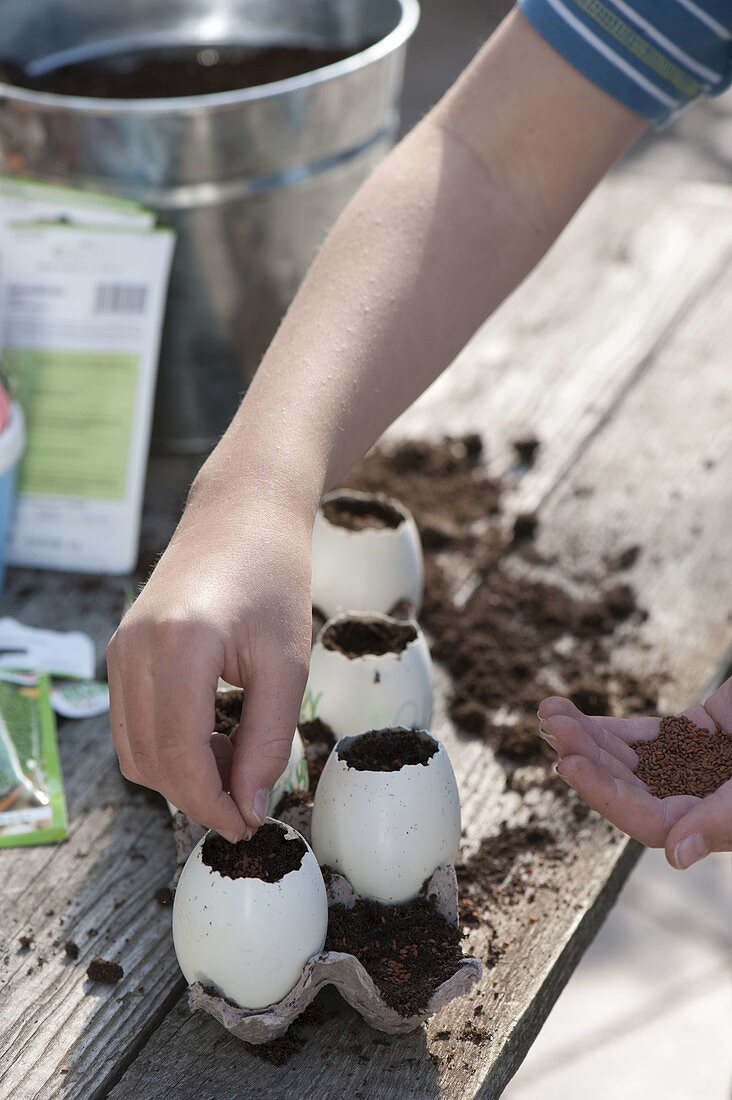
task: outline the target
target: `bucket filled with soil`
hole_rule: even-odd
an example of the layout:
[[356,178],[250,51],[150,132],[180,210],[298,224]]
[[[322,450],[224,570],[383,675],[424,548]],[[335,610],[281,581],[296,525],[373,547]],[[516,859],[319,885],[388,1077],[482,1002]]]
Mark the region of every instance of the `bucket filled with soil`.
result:
[[170,0],[144,5],[126,0],[101,8],[98,0],[5,0],[0,48],[0,170],[108,191],[138,200],[178,233],[161,355],[155,430],[156,442],[170,450],[203,451],[219,439],[323,236],[354,191],[388,149],[396,132],[405,48],[418,19],[418,0],[272,0],[265,4],[252,0]]

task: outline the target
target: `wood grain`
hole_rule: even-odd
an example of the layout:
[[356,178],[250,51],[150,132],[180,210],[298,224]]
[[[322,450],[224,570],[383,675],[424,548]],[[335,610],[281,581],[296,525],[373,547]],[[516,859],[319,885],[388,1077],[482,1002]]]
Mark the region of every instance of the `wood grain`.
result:
[[[549,792],[505,793],[503,771],[483,745],[456,735],[445,719],[443,681],[435,727],[449,746],[461,787],[469,850],[506,820],[519,824],[535,811],[550,817],[567,853],[563,864],[538,868],[534,901],[494,916],[507,951],[476,995],[451,1005],[423,1031],[392,1042],[374,1034],[334,996],[325,997],[322,1026],[295,1030],[307,1043],[287,1065],[270,1066],[210,1021],[177,1002],[181,985],[169,938],[169,910],[159,910],[152,896],[173,863],[165,813],[122,789],[103,719],[64,725],[61,746],[73,824],[69,841],[61,847],[0,852],[0,929],[9,960],[0,970],[0,1097],[111,1096],[135,1098],[362,1097],[497,1097],[522,1059],[559,991],[601,922],[639,851],[594,817],[578,831],[564,805]],[[596,566],[605,552],[638,540],[658,547],[640,558],[636,576],[651,614],[641,638],[628,638],[623,659],[669,669],[665,705],[673,707],[703,689],[729,643],[730,578],[722,553],[729,540],[729,489],[722,462],[708,469],[703,461],[723,456],[732,397],[725,323],[732,293],[725,269],[732,243],[732,206],[721,191],[637,181],[601,188],[543,266],[467,350],[461,362],[398,425],[397,431],[413,435],[481,428],[498,468],[511,466],[509,441],[521,425],[538,431],[544,442],[536,469],[516,483],[515,501],[541,503],[542,544],[576,565]],[[16,571],[11,577],[5,608],[27,622],[90,629],[101,646],[120,617],[125,580],[101,581]],[[185,463],[156,463],[145,527],[145,559],[152,562],[172,527],[191,468]],[[95,951],[122,960],[127,975],[119,987],[89,988],[82,963]],[[478,1004],[484,1005],[491,1041],[480,1046],[460,1037]],[[84,949],[78,965],[69,964],[52,942],[70,936]],[[17,936],[32,928],[38,944],[28,956],[18,953]],[[486,936],[477,931],[470,946],[484,951]]]

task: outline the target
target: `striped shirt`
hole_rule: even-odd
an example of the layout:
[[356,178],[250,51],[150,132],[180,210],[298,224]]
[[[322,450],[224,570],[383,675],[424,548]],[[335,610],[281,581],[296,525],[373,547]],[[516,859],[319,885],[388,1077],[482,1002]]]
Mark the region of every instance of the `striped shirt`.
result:
[[626,106],[658,126],[665,124],[689,103],[703,95],[717,95],[732,83],[732,0],[518,0],[524,15],[541,35],[578,70]]

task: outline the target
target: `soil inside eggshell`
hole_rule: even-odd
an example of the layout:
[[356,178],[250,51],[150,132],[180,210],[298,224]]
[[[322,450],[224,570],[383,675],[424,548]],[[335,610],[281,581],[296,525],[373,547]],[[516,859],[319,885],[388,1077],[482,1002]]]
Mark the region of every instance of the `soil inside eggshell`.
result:
[[240,722],[243,706],[244,692],[240,689],[216,692],[214,732],[231,735]]
[[404,521],[404,516],[386,497],[375,495],[368,498],[362,498],[343,496],[336,497],[323,503],[322,511],[327,521],[333,525],[352,531],[397,529]]
[[432,996],[440,985],[454,975],[462,963],[461,931],[438,913],[432,899],[419,898],[401,905],[386,905],[360,898],[351,909],[336,904],[330,907],[328,929],[325,950],[344,952],[354,955],[362,964],[377,986],[385,1003],[401,1015],[408,1017],[424,1013]]
[[438,744],[423,731],[396,728],[391,729],[371,731],[353,738],[349,738],[337,750],[338,756],[349,768],[360,771],[393,772],[409,765],[427,765],[439,748]]
[[326,649],[340,653],[350,659],[355,659],[367,656],[383,656],[387,654],[400,654],[413,642],[417,639],[417,631],[413,624],[407,622],[385,619],[371,618],[364,616],[347,616],[332,622],[321,634],[320,641]]
[[251,839],[232,844],[213,831],[207,835],[203,845],[202,862],[223,876],[233,879],[254,878],[270,884],[278,882],[291,872],[300,869],[307,847],[299,837],[288,838],[283,827],[267,821]]

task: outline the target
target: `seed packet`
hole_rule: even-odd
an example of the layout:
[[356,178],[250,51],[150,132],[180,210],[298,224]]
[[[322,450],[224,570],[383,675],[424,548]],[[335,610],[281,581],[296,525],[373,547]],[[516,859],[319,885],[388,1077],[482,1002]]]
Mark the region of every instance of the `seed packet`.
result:
[[48,676],[28,673],[0,671],[0,848],[46,843],[64,839],[67,834],[67,818],[56,736],[56,723],[50,701],[50,682]]

